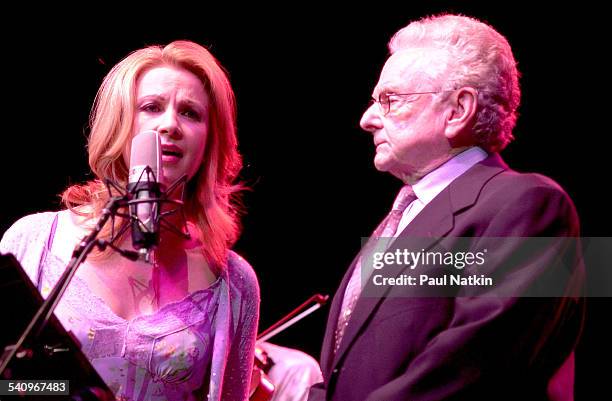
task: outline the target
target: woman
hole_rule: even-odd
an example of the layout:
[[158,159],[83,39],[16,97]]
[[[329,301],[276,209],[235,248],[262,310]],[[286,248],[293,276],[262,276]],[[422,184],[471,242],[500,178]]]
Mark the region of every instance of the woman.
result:
[[[192,42],[176,41],[164,47],[149,47],[133,52],[115,66],[105,78],[98,92],[91,116],[91,133],[88,146],[90,166],[97,179],[81,186],[70,187],[62,194],[67,210],[35,214],[22,218],[7,231],[0,245],[0,251],[14,253],[43,295],[47,296],[69,260],[74,246],[91,228],[109,197],[102,180],[111,179],[124,188],[127,184],[131,139],[140,132],[154,129],[161,136],[163,173],[160,181],[167,185],[186,174],[185,211],[189,240],[162,229],[153,265],[140,261],[130,261],[109,250],[93,253],[81,266],[56,310],[56,314],[67,330],[71,330],[81,342],[83,351],[119,400],[204,400],[243,400],[247,398],[258,317],[259,293],[256,277],[247,262],[228,249],[237,239],[239,229],[234,196],[240,188],[232,184],[242,165],[236,142],[234,95],[224,70],[206,49]],[[124,235],[116,244],[122,248],[130,248],[129,235]],[[108,226],[101,235],[108,238],[111,230]]]

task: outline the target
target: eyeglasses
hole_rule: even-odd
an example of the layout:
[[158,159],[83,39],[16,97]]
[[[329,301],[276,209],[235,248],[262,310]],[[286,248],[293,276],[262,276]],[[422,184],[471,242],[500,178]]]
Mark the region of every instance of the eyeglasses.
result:
[[372,106],[374,103],[378,103],[382,111],[385,116],[390,112],[393,104],[397,101],[396,97],[398,98],[404,96],[418,95],[427,94],[434,94],[438,93],[454,91],[454,89],[450,90],[433,91],[423,92],[401,93],[379,93],[378,100],[374,98],[371,98],[369,103],[368,108]]

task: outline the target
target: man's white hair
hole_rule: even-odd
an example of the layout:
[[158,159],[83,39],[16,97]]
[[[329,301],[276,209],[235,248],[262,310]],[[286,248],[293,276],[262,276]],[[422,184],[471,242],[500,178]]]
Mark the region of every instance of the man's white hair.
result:
[[478,90],[478,109],[474,128],[475,138],[478,144],[489,152],[500,152],[513,138],[512,131],[516,123],[518,106],[520,102],[519,73],[508,41],[490,26],[480,21],[466,16],[445,14],[437,16],[427,17],[411,23],[397,32],[390,41],[388,47],[392,54],[403,49],[418,47],[445,50],[448,54],[447,60],[435,60],[446,64],[444,76],[436,76],[431,78],[446,80],[445,87],[440,89],[452,89],[468,86]]

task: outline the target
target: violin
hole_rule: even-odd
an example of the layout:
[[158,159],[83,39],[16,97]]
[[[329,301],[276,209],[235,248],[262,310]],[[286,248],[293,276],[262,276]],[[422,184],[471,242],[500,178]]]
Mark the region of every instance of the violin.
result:
[[273,365],[273,361],[269,358],[267,353],[260,347],[257,344],[255,348],[254,364],[252,372],[249,397],[249,401],[269,401],[274,394],[275,386],[267,375],[270,369]]
[[[274,364],[274,362],[260,346],[256,343],[253,369],[252,373],[249,397],[249,401],[270,401],[274,394],[275,386],[267,374]],[[289,327],[321,307],[330,299],[328,295],[315,294],[306,301],[270,327],[262,332],[257,337],[257,342],[260,343],[265,341]]]

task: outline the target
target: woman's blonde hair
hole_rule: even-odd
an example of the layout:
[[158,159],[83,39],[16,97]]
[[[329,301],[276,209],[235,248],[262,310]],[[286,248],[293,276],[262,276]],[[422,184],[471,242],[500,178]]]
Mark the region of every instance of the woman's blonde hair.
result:
[[[237,196],[241,186],[233,183],[243,164],[237,148],[236,127],[236,108],[234,94],[224,69],[207,49],[191,41],[176,41],[164,46],[151,46],[133,52],[113,67],[104,79],[98,91],[90,116],[90,133],[88,147],[90,167],[97,179],[82,185],[71,186],[62,195],[63,202],[70,209],[90,219],[97,217],[109,197],[103,179],[110,179],[125,188],[128,178],[128,167],[123,157],[123,151],[131,144],[137,81],[144,72],[152,68],[167,65],[185,69],[199,77],[208,92],[209,102],[209,130],[202,163],[194,177],[188,183],[186,189],[185,210],[187,219],[195,224],[202,239],[204,255],[214,268],[224,268],[228,248],[236,241],[240,231],[238,211],[239,201]],[[109,236],[110,226],[102,234]]]

